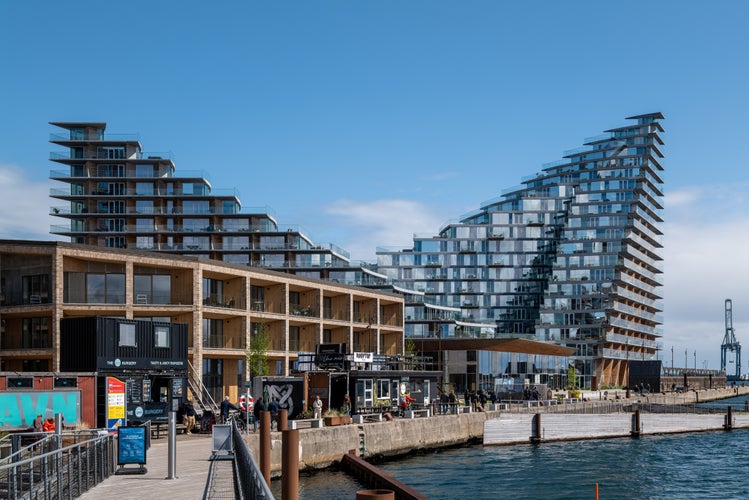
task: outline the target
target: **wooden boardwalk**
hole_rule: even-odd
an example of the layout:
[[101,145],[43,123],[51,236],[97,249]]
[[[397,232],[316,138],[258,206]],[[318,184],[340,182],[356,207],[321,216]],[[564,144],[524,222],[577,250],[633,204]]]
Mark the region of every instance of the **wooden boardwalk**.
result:
[[168,440],[164,437],[153,441],[147,453],[147,475],[113,475],[78,498],[86,500],[99,500],[103,498],[136,500],[154,498],[167,499],[176,498],[184,500],[209,498],[220,499],[234,499],[233,462],[229,460],[221,460],[211,461],[212,440],[210,434],[187,435],[181,434],[177,436],[177,454],[176,471],[177,479],[166,479],[168,472]]
[[[615,413],[613,414],[541,414],[541,441],[579,440],[630,436],[633,413]],[[725,414],[684,414],[641,413],[641,431],[642,435],[723,430]],[[484,425],[484,445],[504,445],[529,443],[533,424],[533,414],[503,414],[498,418],[487,420]],[[733,425],[735,429],[749,428],[749,414],[733,414]]]

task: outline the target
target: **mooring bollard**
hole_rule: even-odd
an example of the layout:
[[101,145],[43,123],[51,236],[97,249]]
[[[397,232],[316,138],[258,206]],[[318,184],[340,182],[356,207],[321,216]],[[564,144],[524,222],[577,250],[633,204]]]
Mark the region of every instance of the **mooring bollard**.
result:
[[639,437],[641,434],[641,418],[640,409],[638,408],[634,413],[632,417],[632,421],[631,436],[634,437]]
[[277,426],[277,431],[283,431],[288,429],[288,409],[280,409],[279,412]]
[[269,411],[262,411],[260,419],[259,462],[260,471],[269,486],[271,482],[270,472],[271,466],[271,416]]
[[729,405],[727,408],[727,413],[725,417],[724,429],[727,430],[732,430],[732,422],[733,418],[732,411],[732,406]]
[[299,474],[299,431],[296,429],[292,430],[282,430],[282,500],[297,500],[299,496],[298,494]]
[[530,438],[531,442],[537,443],[541,441],[542,437],[541,414],[537,413],[533,415],[532,426],[532,430]]

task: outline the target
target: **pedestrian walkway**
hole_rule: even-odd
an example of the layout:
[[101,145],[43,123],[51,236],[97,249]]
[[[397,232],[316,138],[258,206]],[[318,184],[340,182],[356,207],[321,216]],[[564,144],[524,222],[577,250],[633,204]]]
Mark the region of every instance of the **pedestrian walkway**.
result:
[[215,499],[236,499],[232,460],[211,460],[212,440],[210,434],[199,434],[187,435],[181,434],[177,436],[176,463],[176,479],[166,479],[168,472],[168,439],[164,437],[151,441],[151,448],[147,451],[146,464],[147,473],[142,475],[113,475],[78,498],[86,500],[99,500],[103,498],[130,499],[135,500],[157,498],[178,498],[182,500],[210,498]]

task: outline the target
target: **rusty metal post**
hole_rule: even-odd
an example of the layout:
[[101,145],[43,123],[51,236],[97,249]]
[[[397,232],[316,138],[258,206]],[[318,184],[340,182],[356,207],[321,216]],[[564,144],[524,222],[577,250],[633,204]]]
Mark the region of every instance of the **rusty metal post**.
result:
[[726,430],[732,430],[732,426],[733,416],[732,406],[729,405],[727,408],[727,413],[725,417],[725,421],[724,428]]
[[288,430],[284,429],[282,432],[282,500],[298,500],[299,470],[299,433],[298,429]]
[[270,473],[271,467],[271,416],[269,411],[262,411],[260,418],[259,456],[259,463],[260,471],[269,486],[271,482],[271,477]]
[[286,409],[279,410],[277,426],[277,431],[284,431],[288,429],[288,410]]
[[374,490],[360,490],[356,492],[356,500],[395,500],[395,492],[390,490],[382,489],[378,489]]
[[530,438],[532,442],[537,443],[541,441],[542,437],[541,414],[537,413],[533,415],[532,425],[532,429],[531,438]]

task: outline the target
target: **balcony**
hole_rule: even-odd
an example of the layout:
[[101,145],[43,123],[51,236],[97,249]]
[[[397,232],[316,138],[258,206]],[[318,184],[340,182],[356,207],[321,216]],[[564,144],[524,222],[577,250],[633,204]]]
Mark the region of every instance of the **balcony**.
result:
[[239,297],[239,298],[231,296],[216,294],[210,294],[209,296],[203,298],[203,305],[207,307],[213,307],[235,309],[245,309],[245,298]]
[[244,350],[246,346],[244,337],[237,336],[215,335],[209,335],[203,338],[202,347],[208,349],[239,349]]
[[289,307],[291,315],[308,317],[319,318],[319,310],[316,308],[310,306],[306,306],[298,304],[290,304]]
[[75,135],[70,133],[50,133],[49,138],[49,142],[74,142],[78,143],[93,142],[138,142],[139,138],[138,134],[105,134],[97,132],[95,133],[87,133],[79,135]]
[[63,151],[59,152],[50,152],[49,160],[78,160],[82,161],[95,160],[118,161],[147,160],[172,160],[172,152],[134,152],[126,157],[117,158],[107,152],[85,152],[82,154],[74,154],[70,151]]
[[326,319],[344,321],[349,321],[349,315],[347,311],[339,309],[323,308],[323,318]]

